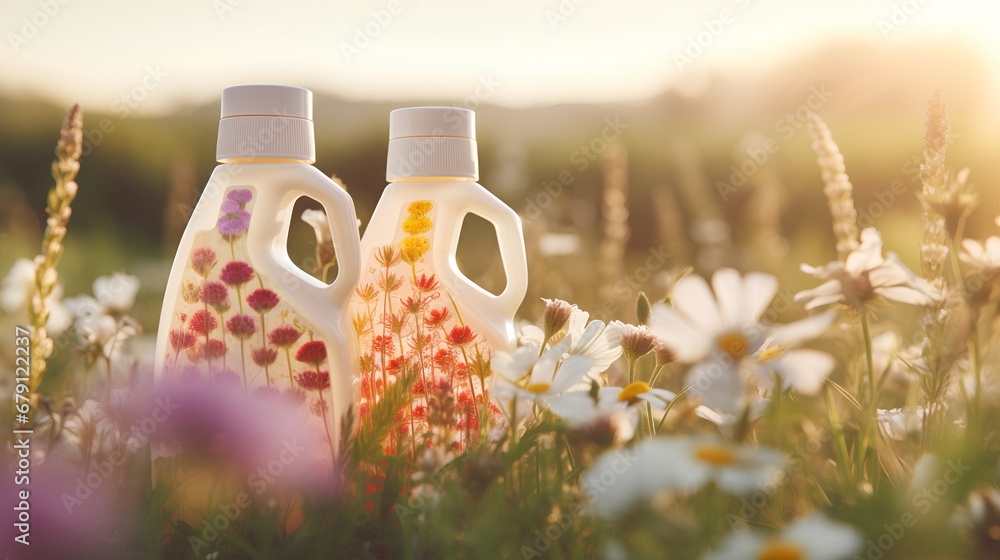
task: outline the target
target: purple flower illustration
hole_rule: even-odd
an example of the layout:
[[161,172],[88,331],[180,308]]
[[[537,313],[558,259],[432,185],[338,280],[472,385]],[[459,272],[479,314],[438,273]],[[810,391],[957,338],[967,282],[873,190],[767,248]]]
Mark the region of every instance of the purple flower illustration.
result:
[[231,240],[241,235],[247,230],[250,220],[250,213],[240,208],[238,204],[228,199],[222,206],[223,215],[219,219],[217,223],[217,231],[229,240]]
[[254,197],[250,189],[236,189],[227,193],[227,200],[236,202],[240,208],[245,208],[245,205]]

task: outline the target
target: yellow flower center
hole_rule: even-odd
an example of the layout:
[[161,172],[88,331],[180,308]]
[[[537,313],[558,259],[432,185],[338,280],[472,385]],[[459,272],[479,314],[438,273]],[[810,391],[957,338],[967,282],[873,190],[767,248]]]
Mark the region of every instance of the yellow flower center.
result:
[[732,450],[724,445],[712,444],[700,446],[694,452],[695,457],[701,461],[716,466],[721,466],[730,465],[736,462],[736,457]]
[[742,358],[748,353],[749,347],[749,341],[747,337],[741,333],[732,332],[724,334],[717,339],[717,345],[734,359],[738,359]]
[[618,401],[633,403],[638,400],[638,395],[650,392],[651,388],[647,383],[639,381],[638,382],[634,382],[626,386],[618,395]]
[[765,363],[777,359],[781,355],[784,350],[782,347],[777,346],[768,348],[760,352],[757,359],[758,363]]
[[780,540],[774,540],[764,546],[756,560],[802,560],[806,557],[805,553],[799,546]]
[[547,392],[551,388],[551,384],[545,383],[536,383],[530,384],[525,388],[526,391],[537,394],[541,394]]

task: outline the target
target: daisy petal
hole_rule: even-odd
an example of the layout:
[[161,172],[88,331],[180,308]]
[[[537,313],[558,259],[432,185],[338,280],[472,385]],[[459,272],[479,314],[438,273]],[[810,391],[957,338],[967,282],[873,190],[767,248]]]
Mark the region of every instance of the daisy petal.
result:
[[652,309],[649,324],[650,331],[682,362],[692,362],[700,360],[708,354],[711,343],[711,336],[692,324],[684,317],[664,303],[656,303]]
[[700,326],[704,330],[710,332],[718,332],[721,327],[721,321],[720,312],[714,296],[707,282],[700,276],[691,275],[685,277],[675,286],[671,298],[675,309],[686,316],[689,320]]
[[823,384],[835,366],[835,360],[828,354],[815,350],[794,350],[788,352],[769,366],[781,377],[784,383],[791,386],[796,392],[806,395],[814,395],[822,388]]
[[743,296],[745,300],[746,309],[748,314],[747,319],[748,323],[756,323],[773,299],[778,290],[778,282],[775,276],[768,274],[755,272],[745,275],[743,282]]

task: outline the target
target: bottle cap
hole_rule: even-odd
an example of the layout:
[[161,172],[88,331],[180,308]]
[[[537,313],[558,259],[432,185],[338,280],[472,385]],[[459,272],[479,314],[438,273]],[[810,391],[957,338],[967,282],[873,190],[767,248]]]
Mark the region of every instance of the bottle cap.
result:
[[440,177],[479,180],[478,159],[475,129],[475,113],[467,109],[455,107],[412,107],[397,109],[390,113],[389,146],[386,177],[389,182],[411,178],[428,177]]
[[303,88],[283,85],[262,84],[233,86],[223,89],[221,115],[217,148],[217,160],[221,162],[237,158],[274,158],[302,160],[312,164],[315,160],[314,126],[312,119],[312,92]]

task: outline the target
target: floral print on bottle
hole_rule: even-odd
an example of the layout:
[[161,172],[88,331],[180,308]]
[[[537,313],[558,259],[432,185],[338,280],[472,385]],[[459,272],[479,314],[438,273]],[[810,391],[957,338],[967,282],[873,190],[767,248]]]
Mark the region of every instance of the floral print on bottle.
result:
[[333,414],[344,411],[331,411],[330,372],[326,343],[294,310],[271,283],[257,273],[248,256],[246,236],[254,206],[254,189],[249,187],[230,187],[227,191],[214,229],[197,233],[181,284],[181,296],[174,311],[169,334],[169,347],[164,360],[166,378],[177,380],[198,379],[242,385],[244,391],[264,391],[283,394],[301,404],[303,415],[323,424],[332,450],[334,444],[329,427]]
[[433,250],[430,233],[434,227],[434,205],[429,200],[410,202],[401,220],[394,243],[377,248],[370,257],[367,271],[352,300],[352,318],[357,354],[360,358],[358,384],[359,410],[362,426],[367,421],[370,407],[381,400],[386,390],[404,373],[415,377],[409,401],[397,414],[398,429],[382,443],[386,452],[416,456],[418,451],[435,444],[459,453],[502,415],[489,398],[492,349],[480,334],[462,320],[461,312],[439,282],[426,257]]

